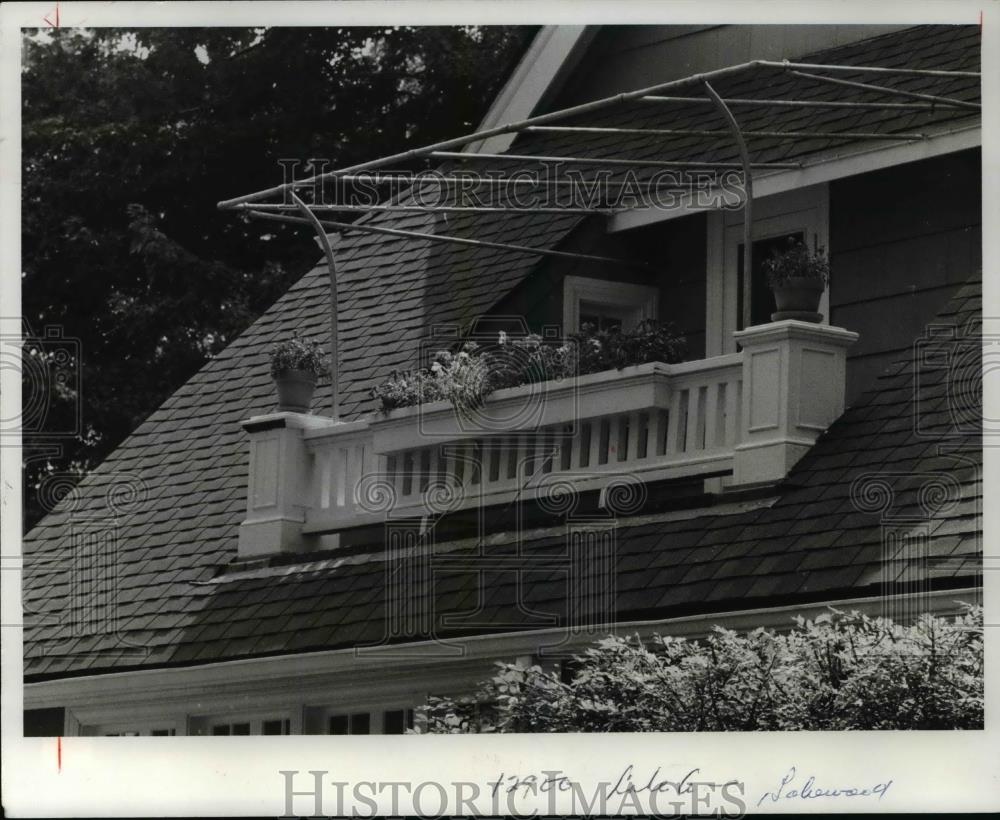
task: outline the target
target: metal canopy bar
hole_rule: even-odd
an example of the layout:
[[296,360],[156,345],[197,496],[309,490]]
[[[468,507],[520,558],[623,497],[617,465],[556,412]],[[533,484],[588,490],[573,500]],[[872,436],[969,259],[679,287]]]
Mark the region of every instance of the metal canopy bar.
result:
[[[731,130],[658,129],[568,126],[530,126],[524,130],[531,132],[614,134],[682,136],[719,136],[732,137]],[[765,131],[741,131],[744,137],[759,137],[783,139],[796,138],[904,140],[920,140],[926,137],[922,133],[902,133],[898,134],[847,132]]]
[[854,73],[862,72],[895,75],[923,76],[932,77],[981,79],[981,72],[917,69],[845,65],[832,65],[790,62],[786,60],[779,61],[756,60],[756,65],[782,69],[794,69],[821,70],[837,72]]
[[[513,244],[471,239],[399,229],[386,228],[372,225],[321,220],[320,224],[324,227],[339,231],[356,231],[420,239],[478,247],[483,247],[520,252],[537,255],[613,264],[633,268],[648,270],[652,268],[649,264],[639,261],[625,260],[609,257],[546,249]],[[250,216],[266,220],[296,224],[312,224],[306,219],[287,215],[253,210],[247,210]]]
[[702,83],[705,90],[729,125],[732,134],[737,144],[743,164],[744,186],[743,215],[744,219],[743,284],[742,327],[750,326],[751,308],[750,290],[752,257],[753,199],[753,185],[752,168],[745,139],[738,123],[730,110],[707,80]]
[[739,73],[756,66],[756,60],[662,83],[541,115],[460,136],[417,149],[413,149],[300,180],[297,180],[218,203],[219,208],[231,208],[235,205],[267,198],[306,185],[313,185],[317,182],[350,173],[384,167],[399,162],[409,161],[429,156],[435,151],[461,147],[490,137],[519,132],[526,126],[546,124],[640,98],[657,92],[683,88],[700,82],[706,78],[716,79]]
[[[465,161],[500,160],[531,162],[577,164],[637,167],[689,168],[704,169],[738,169],[743,167],[742,163],[728,162],[665,161],[657,160],[629,160],[625,159],[521,155],[513,154],[486,154],[482,153],[468,154],[457,152],[433,151],[431,157],[458,159]],[[802,169],[801,163],[776,162],[772,163],[754,163],[756,168],[767,169]]]
[[[840,72],[942,77],[947,78],[980,78],[977,72],[940,71],[859,66],[832,66],[816,64],[755,60],[647,87],[471,133],[429,145],[361,163],[345,168],[293,181],[218,203],[219,208],[231,208],[240,204],[257,201],[326,180],[362,171],[383,168],[397,162],[405,162],[434,156],[454,148],[459,148],[491,137],[522,132],[526,127],[544,125],[631,101],[647,99],[655,95],[730,76],[757,67],[780,69],[788,73],[810,79],[957,107],[979,110],[980,105],[962,101],[803,73],[794,69],[824,70]],[[665,167],[694,167],[690,164],[667,163]],[[756,167],[802,167],[760,164]],[[484,155],[460,154],[463,159]],[[616,164],[627,162],[619,159]]]
[[330,375],[331,381],[332,411],[332,418],[335,422],[339,417],[339,392],[338,388],[339,376],[338,323],[338,294],[335,258],[328,238],[315,215],[309,208],[294,192],[289,192],[295,207],[303,213],[302,221],[313,226],[317,234],[327,262],[330,287],[331,315],[330,323],[331,337]]
[[[786,107],[848,109],[934,110],[938,107],[931,103],[867,102],[802,100],[735,98],[724,98],[723,101],[727,106],[740,105]],[[669,96],[652,95],[641,98],[641,102],[669,104],[691,104],[714,105],[712,100],[699,97]]]
[[940,105],[970,109],[978,111],[982,108],[980,104],[939,96],[890,88],[871,84],[852,81],[812,74],[795,70],[787,70],[788,74],[807,79],[853,88],[901,96],[933,102]]
[[[591,214],[612,215],[628,209],[577,207],[573,206],[559,207],[520,205],[515,207],[499,206],[419,205],[381,204],[355,205],[339,204],[310,206],[313,212],[349,213],[384,212],[434,213],[504,213]],[[296,206],[277,203],[255,203],[236,206],[237,210],[248,210],[252,209],[275,212],[296,210]]]

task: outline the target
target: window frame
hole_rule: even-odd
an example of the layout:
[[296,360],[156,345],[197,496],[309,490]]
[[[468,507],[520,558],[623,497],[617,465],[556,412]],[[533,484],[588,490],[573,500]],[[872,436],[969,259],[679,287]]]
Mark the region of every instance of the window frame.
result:
[[217,713],[190,715],[188,719],[189,735],[212,737],[241,737],[245,735],[215,735],[213,731],[215,725],[225,724],[231,726],[240,723],[246,723],[250,725],[250,731],[248,736],[278,736],[262,734],[263,723],[275,720],[279,720],[287,723],[288,731],[287,736],[298,734],[299,722],[294,713],[286,709],[277,709],[273,711],[261,712]]
[[138,721],[124,721],[111,723],[91,724],[81,725],[79,734],[83,736],[100,737],[152,737],[154,732],[166,731],[168,735],[154,735],[158,736],[183,736],[183,721],[170,720]]
[[641,321],[658,318],[659,288],[654,286],[577,276],[566,276],[564,280],[563,295],[563,333],[568,334],[579,332],[580,305],[585,302],[621,309],[630,315],[623,329],[631,329]]
[[352,736],[350,732],[346,735],[330,735],[328,727],[331,718],[341,716],[350,716],[365,713],[369,715],[369,735],[385,735],[385,713],[395,711],[403,711],[405,716],[406,711],[412,711],[414,716],[414,728],[420,725],[419,704],[426,701],[401,701],[389,700],[386,704],[370,703],[350,707],[342,706],[308,706],[307,725],[312,727],[312,732],[334,737],[339,736]]
[[[706,358],[737,351],[733,334],[737,327],[738,259],[739,247],[743,242],[743,210],[712,211],[708,216],[706,271]],[[754,200],[753,240],[757,241],[801,231],[809,248],[821,247],[829,254],[829,185],[822,183]],[[821,296],[819,311],[823,316],[822,324],[829,324],[829,284]],[[749,299],[749,283],[745,281],[745,298]]]

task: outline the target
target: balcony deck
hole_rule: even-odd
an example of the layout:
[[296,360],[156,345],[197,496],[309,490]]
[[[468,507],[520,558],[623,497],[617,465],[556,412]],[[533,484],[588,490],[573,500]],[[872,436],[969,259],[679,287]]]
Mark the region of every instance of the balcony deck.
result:
[[435,402],[351,422],[285,412],[251,419],[244,425],[251,435],[251,469],[247,518],[241,529],[241,552],[248,556],[301,549],[303,537],[411,516],[433,516],[476,507],[534,499],[558,513],[568,496],[587,490],[602,491],[602,504],[614,512],[637,511],[649,482],[672,478],[730,476],[734,485],[779,481],[843,409],[846,349],[857,335],[840,328],[785,320],[738,332],[741,352],[676,364],[653,363],[496,391],[477,409],[457,409],[447,402]]

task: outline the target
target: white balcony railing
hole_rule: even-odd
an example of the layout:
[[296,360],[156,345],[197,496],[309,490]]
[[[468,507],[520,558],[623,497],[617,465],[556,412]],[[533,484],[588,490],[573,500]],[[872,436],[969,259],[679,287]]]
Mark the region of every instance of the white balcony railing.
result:
[[671,365],[656,363],[497,391],[478,410],[458,412],[446,401],[402,409],[366,420],[342,423],[311,415],[280,413],[250,419],[244,426],[252,437],[248,513],[240,533],[240,553],[249,556],[303,549],[303,536],[346,529],[395,517],[432,514],[535,498],[544,503],[572,487],[574,492],[681,477],[731,476],[732,485],[778,481],[843,410],[846,349],[858,336],[842,329],[791,320],[750,328],[736,335],[743,348],[739,353]]

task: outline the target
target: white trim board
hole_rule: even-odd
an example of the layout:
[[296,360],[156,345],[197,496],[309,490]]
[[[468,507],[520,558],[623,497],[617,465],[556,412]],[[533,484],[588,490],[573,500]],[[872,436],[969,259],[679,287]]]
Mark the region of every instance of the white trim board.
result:
[[[547,25],[537,33],[509,79],[495,99],[479,126],[478,130],[483,130],[530,117],[546,97],[556,92],[595,35],[600,26],[566,25]],[[519,134],[510,133],[498,135],[467,145],[463,150],[470,153],[502,153],[508,149]]]
[[580,304],[586,302],[621,309],[629,313],[625,324],[627,328],[633,328],[644,320],[658,318],[659,289],[652,286],[577,276],[566,276],[564,280],[563,309],[563,333],[574,333],[580,330],[579,324]]
[[[923,140],[888,147],[880,146],[865,146],[850,154],[841,153],[820,158],[800,169],[772,173],[754,177],[754,203],[764,197],[855,175],[981,146],[982,140],[981,127],[977,124],[932,135]],[[610,216],[607,223],[607,233],[615,233],[662,222],[699,212],[718,210],[711,206],[686,203],[675,209],[641,208]]]

